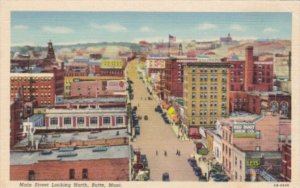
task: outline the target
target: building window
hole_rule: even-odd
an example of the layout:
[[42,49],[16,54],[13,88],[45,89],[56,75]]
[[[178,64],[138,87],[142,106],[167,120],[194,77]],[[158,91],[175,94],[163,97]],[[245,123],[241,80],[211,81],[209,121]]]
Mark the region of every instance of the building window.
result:
[[90,117],[90,124],[98,124],[98,118],[96,117]]
[[69,179],[71,180],[75,179],[75,170],[73,169],[69,169]]
[[58,118],[56,117],[52,118],[50,118],[50,125],[58,125]]
[[84,124],[84,117],[77,117],[77,124]]
[[195,116],[195,111],[193,109],[192,114],[192,116]]
[[260,146],[256,146],[255,150],[258,151],[260,151],[261,147],[260,149]]
[[235,173],[235,180],[237,180],[238,176],[236,170]]
[[88,179],[88,168],[87,170],[86,168],[82,170],[82,179]]
[[123,124],[123,117],[116,117],[116,124]]
[[237,157],[235,155],[235,166],[237,166]]
[[35,180],[35,172],[32,170],[31,169],[28,173],[28,180]]
[[240,159],[240,169],[242,169],[242,161]]
[[71,117],[64,117],[64,125],[71,125]]
[[110,124],[111,118],[109,117],[103,117],[103,124]]
[[256,139],[261,139],[261,131],[256,131]]

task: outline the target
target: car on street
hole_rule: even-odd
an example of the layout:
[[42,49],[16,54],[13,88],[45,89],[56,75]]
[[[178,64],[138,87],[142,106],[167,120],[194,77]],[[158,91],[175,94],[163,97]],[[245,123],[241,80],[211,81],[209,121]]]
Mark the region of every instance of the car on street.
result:
[[163,173],[162,177],[162,181],[170,181],[170,178],[169,173],[165,172],[166,173]]
[[148,120],[148,116],[146,114],[144,117],[144,120]]
[[229,179],[226,175],[222,174],[215,174],[211,176],[213,179],[213,181],[218,182],[228,182],[229,180]]
[[194,159],[189,158],[188,161],[188,163],[191,165],[189,166],[196,167],[197,165],[196,160]]
[[202,176],[202,172],[201,168],[197,167],[193,168],[195,175],[199,177]]
[[199,176],[199,181],[206,182],[207,182],[207,178],[204,176]]

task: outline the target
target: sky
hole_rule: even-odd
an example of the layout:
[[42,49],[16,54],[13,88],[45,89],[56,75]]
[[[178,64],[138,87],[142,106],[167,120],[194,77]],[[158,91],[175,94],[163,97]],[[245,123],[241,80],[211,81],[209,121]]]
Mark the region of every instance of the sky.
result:
[[11,13],[11,42],[13,46],[20,45],[25,45],[46,46],[49,39],[56,45],[84,43],[109,42],[137,42],[141,40],[145,40],[151,42],[167,42],[169,34],[175,36],[178,42],[183,41],[195,40],[200,41],[217,40],[221,37],[225,37],[229,32],[233,38],[238,40],[245,39],[291,39],[291,13],[273,13],[269,12],[260,13],[256,12],[250,13],[218,13],[190,12],[186,13],[180,12],[29,12],[25,11],[19,12],[15,11]]

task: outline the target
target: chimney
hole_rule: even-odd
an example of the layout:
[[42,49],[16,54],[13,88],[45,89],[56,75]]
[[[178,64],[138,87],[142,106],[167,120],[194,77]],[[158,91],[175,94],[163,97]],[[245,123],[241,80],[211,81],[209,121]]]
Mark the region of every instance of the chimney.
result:
[[61,70],[64,70],[64,62],[61,62]]
[[254,64],[253,51],[253,46],[249,46],[246,48],[245,57],[245,80],[244,78],[245,83],[244,88],[245,86],[245,91],[251,91],[253,86],[253,68]]

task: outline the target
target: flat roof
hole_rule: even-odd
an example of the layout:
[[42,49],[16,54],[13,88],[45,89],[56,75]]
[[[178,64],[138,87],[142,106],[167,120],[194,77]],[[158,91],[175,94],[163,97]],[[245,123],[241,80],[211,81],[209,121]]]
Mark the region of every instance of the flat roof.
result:
[[63,99],[63,102],[61,103],[99,103],[103,102],[108,103],[114,103],[125,102],[127,101],[127,97],[123,97],[124,96],[120,97],[109,97],[93,98],[85,98],[69,99]]
[[[43,117],[45,115],[43,114],[35,114],[29,117],[29,122],[33,122]],[[26,120],[23,121],[26,122]]]
[[52,73],[10,73],[10,76],[13,77],[52,77],[55,75]]
[[[62,152],[58,150],[50,150],[53,151],[49,154],[42,154],[42,151],[11,151],[10,154],[10,165],[29,165],[37,163],[40,161],[45,161],[49,160],[58,161],[72,161],[87,160],[108,159],[112,159],[129,158],[130,156],[130,149],[129,145],[121,145],[119,146],[109,146],[107,150],[105,151],[94,152],[92,151],[96,148],[94,147],[78,148],[73,151],[67,152]],[[72,155],[70,156],[61,157],[58,155],[64,155],[65,153],[66,155],[70,154]]]
[[[34,143],[37,139],[41,145],[42,144],[58,142],[62,143],[63,142],[77,141],[98,140],[121,138],[128,137],[127,129],[121,129],[117,130],[113,130],[95,131],[91,132],[91,131],[82,132],[62,133],[56,133],[36,134],[34,136]],[[25,138],[15,145],[18,147],[27,146],[28,142],[28,138]],[[117,132],[119,133],[117,136]]]

